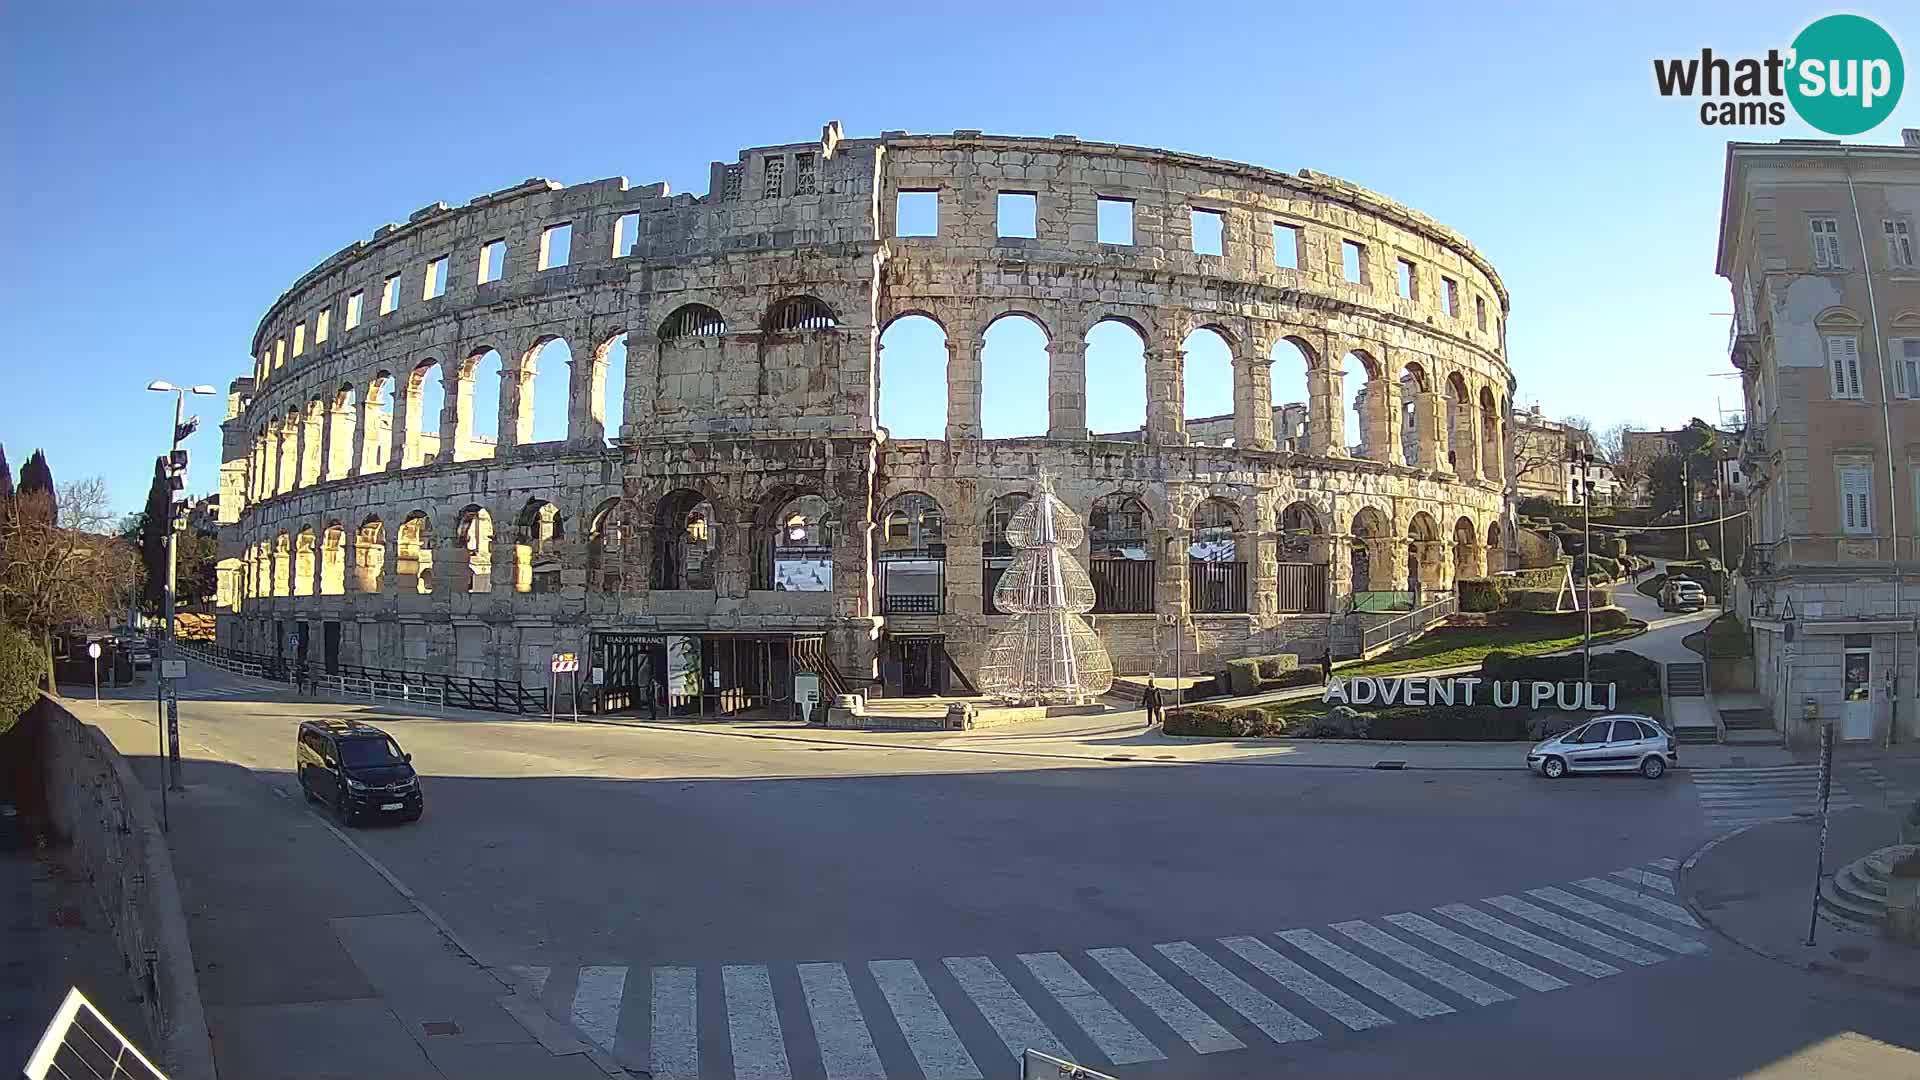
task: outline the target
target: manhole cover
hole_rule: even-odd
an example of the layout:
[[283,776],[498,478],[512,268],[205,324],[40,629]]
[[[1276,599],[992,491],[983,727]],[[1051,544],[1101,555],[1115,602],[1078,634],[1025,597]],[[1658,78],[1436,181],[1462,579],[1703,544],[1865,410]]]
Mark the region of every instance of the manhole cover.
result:
[[1836,959],[1844,963],[1857,963],[1864,960],[1868,957],[1868,951],[1863,947],[1852,945],[1844,945],[1831,950],[1831,955]]
[[435,1036],[460,1034],[461,1030],[457,1023],[450,1021],[423,1021],[421,1025],[424,1034]]

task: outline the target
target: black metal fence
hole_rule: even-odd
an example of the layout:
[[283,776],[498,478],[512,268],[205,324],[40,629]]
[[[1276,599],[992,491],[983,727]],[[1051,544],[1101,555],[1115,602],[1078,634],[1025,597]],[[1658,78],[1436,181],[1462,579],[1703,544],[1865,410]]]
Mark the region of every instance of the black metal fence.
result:
[[1322,614],[1328,612],[1327,563],[1279,563],[1278,567],[1277,584],[1278,611],[1285,613],[1309,613]]
[[[446,705],[470,709],[525,714],[545,714],[548,709],[548,690],[546,686],[530,687],[508,680],[483,679],[424,672],[340,664],[328,670],[324,664],[309,660],[304,673],[313,678],[324,676],[420,688],[440,693]],[[298,659],[259,654],[203,645],[195,650],[233,664],[256,664],[264,678],[292,683],[301,672]]]
[[1246,564],[1242,562],[1196,560],[1189,560],[1188,570],[1189,605],[1192,612],[1198,614],[1243,613],[1248,610]]
[[1155,576],[1155,560],[1115,559],[1092,559],[1088,567],[1095,594],[1095,603],[1092,611],[1097,614],[1150,613],[1154,612]]

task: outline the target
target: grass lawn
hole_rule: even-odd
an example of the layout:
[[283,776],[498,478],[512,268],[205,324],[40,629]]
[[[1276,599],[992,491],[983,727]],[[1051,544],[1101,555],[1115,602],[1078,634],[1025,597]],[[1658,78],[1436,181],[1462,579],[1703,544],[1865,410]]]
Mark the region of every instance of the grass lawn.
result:
[[[1584,637],[1579,634],[1562,637],[1539,638],[1537,629],[1522,627],[1448,627],[1435,630],[1412,642],[1399,646],[1368,661],[1336,669],[1337,676],[1379,676],[1409,673],[1448,667],[1479,664],[1489,652],[1504,651],[1522,655],[1537,655],[1562,651],[1580,646]],[[1634,635],[1644,628],[1638,625],[1594,634],[1593,643],[1598,645]]]

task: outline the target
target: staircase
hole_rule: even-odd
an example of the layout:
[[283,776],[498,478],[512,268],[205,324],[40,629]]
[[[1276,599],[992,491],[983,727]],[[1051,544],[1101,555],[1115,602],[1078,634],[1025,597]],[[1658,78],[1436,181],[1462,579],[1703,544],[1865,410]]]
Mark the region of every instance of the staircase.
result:
[[1720,710],[1720,717],[1725,731],[1724,742],[1729,745],[1779,745],[1782,741],[1782,735],[1773,728],[1772,719],[1768,710],[1759,708],[1729,708]]
[[1684,744],[1714,744],[1720,741],[1720,728],[1706,700],[1706,683],[1705,664],[1697,662],[1669,662],[1664,665],[1664,679],[1669,725],[1677,742]]
[[1695,697],[1706,696],[1705,664],[1699,663],[1672,662],[1665,665],[1667,682],[1666,691],[1669,696],[1678,697]]
[[1886,917],[1888,881],[1893,863],[1920,849],[1920,845],[1904,844],[1884,848],[1848,864],[1821,885],[1818,901],[1819,913],[1829,922],[1844,929],[1871,932],[1877,931]]

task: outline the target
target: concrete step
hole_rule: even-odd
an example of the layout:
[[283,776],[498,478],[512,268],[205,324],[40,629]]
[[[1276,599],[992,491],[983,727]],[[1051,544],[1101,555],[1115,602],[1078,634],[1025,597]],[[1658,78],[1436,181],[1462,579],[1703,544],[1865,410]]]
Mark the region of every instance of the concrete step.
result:
[[1711,745],[1719,743],[1719,733],[1717,727],[1701,725],[1703,726],[1676,727],[1673,732],[1676,742],[1681,744],[1704,745]]
[[1830,881],[1822,885],[1818,905],[1820,913],[1831,921],[1849,928],[1869,930],[1877,929],[1883,920],[1885,909],[1884,905],[1863,904],[1833,890]]
[[1759,746],[1776,746],[1781,744],[1782,740],[1780,733],[1772,730],[1742,730],[1728,729],[1722,741],[1728,745]]
[[1727,708],[1720,710],[1721,719],[1728,730],[1772,730],[1772,720],[1768,710],[1761,708]]
[[1887,886],[1884,880],[1876,882],[1861,874],[1857,864],[1850,864],[1834,875],[1833,886],[1835,891],[1862,905],[1883,910],[1887,900]]

